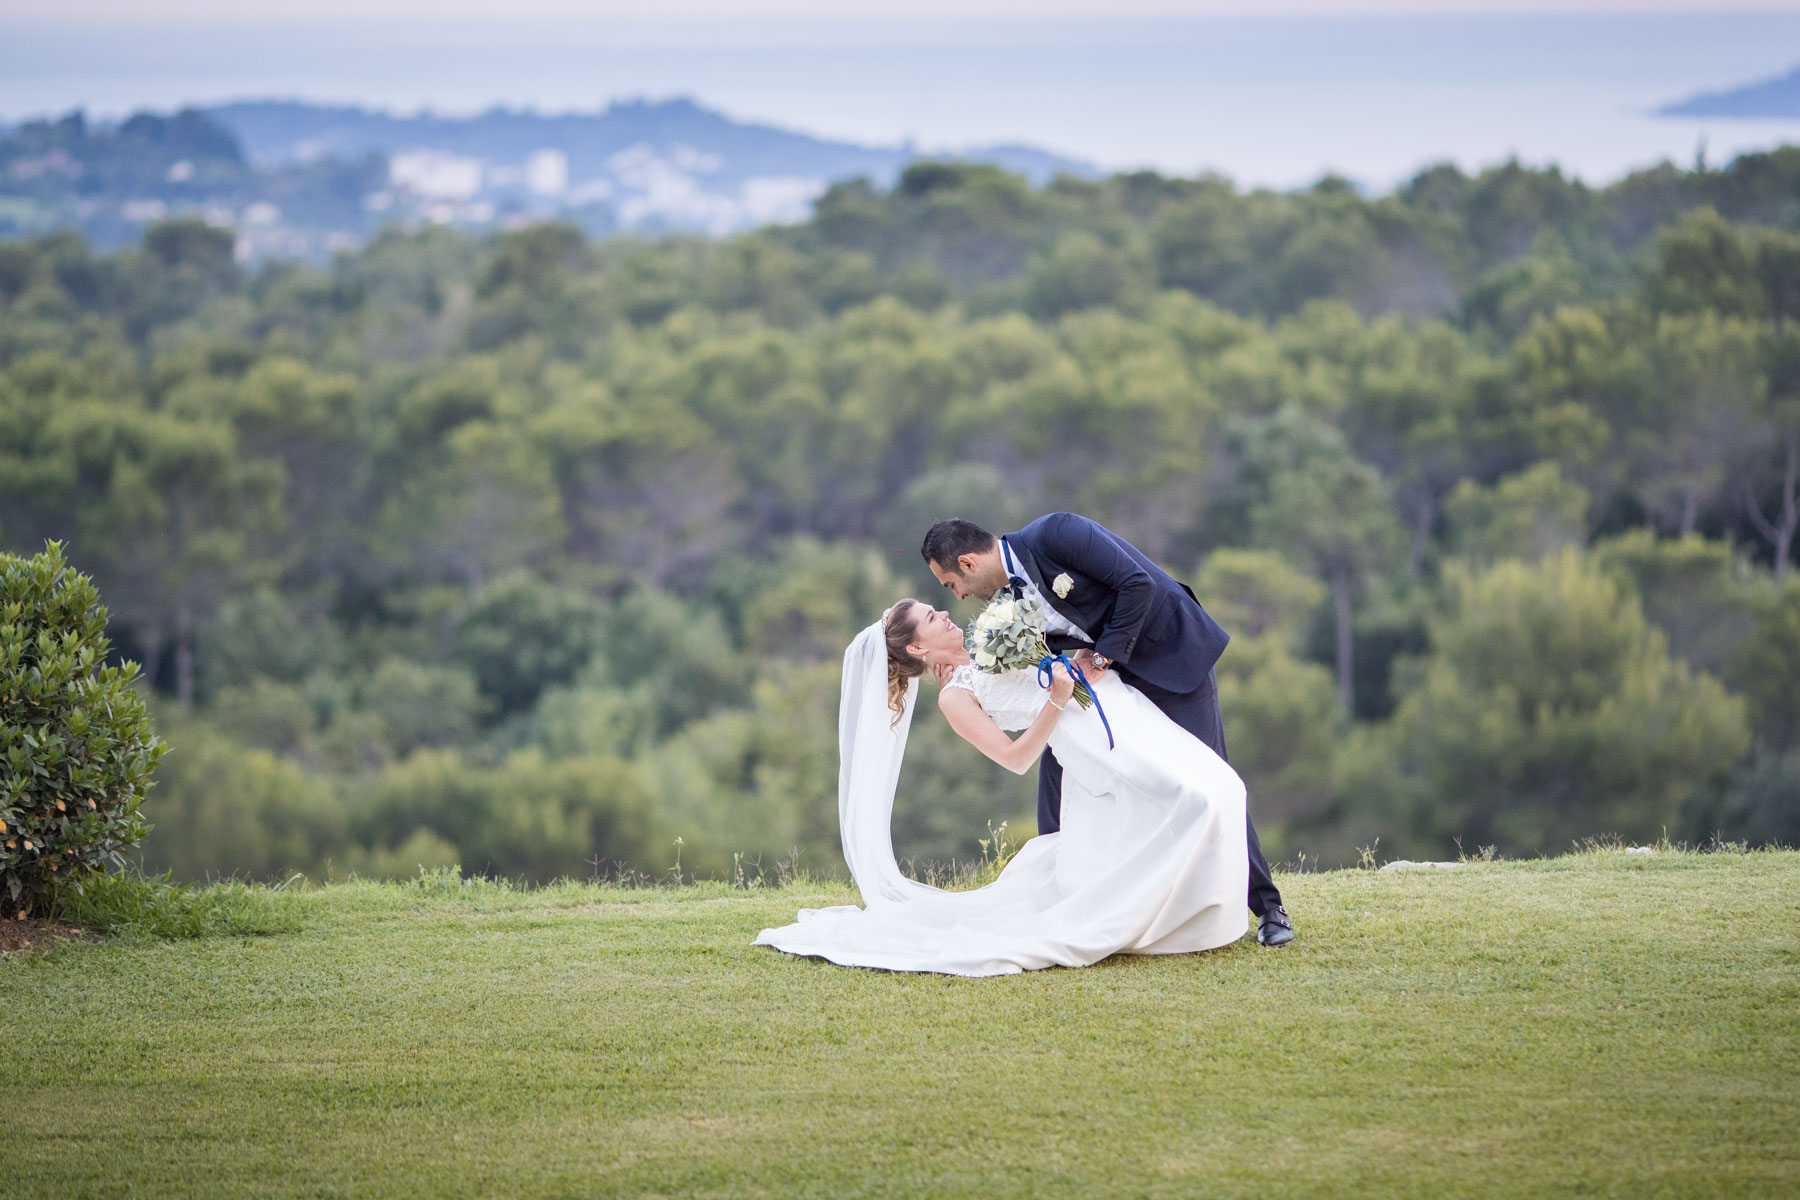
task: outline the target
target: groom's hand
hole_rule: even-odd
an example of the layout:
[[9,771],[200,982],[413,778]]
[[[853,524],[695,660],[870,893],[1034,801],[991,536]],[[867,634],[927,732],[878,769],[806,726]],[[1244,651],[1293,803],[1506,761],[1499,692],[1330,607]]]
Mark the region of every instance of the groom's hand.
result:
[[1096,660],[1095,652],[1090,649],[1081,649],[1074,654],[1074,662],[1090,680],[1096,680],[1107,672],[1108,667]]

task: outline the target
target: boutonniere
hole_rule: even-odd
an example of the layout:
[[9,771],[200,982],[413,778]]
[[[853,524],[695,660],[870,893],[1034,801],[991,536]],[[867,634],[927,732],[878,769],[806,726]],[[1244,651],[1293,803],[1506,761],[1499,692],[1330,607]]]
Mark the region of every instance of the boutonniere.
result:
[[1066,598],[1073,586],[1073,581],[1070,575],[1065,572],[1057,576],[1052,583],[1052,589],[1059,598]]

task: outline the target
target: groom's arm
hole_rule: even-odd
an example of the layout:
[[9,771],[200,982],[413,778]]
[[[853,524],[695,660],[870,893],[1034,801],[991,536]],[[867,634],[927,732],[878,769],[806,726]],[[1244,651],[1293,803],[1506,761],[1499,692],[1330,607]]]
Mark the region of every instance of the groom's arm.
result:
[[1155,599],[1155,584],[1148,572],[1120,550],[1115,541],[1095,522],[1075,514],[1061,513],[1044,521],[1041,544],[1051,560],[1082,572],[1109,588],[1117,595],[1109,622],[1095,634],[1095,651],[1108,659],[1128,663]]

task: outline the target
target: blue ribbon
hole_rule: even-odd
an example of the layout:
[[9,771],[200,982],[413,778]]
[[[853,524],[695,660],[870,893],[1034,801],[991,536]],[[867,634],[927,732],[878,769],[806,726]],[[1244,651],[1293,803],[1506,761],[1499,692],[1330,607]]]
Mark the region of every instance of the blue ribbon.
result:
[[1089,682],[1079,666],[1065,655],[1055,654],[1044,657],[1038,664],[1038,679],[1040,686],[1047,690],[1051,687],[1053,680],[1053,664],[1061,662],[1081,685],[1085,686],[1102,721],[1108,737],[1109,749],[1116,748],[1108,720],[1099,699],[1097,692]]

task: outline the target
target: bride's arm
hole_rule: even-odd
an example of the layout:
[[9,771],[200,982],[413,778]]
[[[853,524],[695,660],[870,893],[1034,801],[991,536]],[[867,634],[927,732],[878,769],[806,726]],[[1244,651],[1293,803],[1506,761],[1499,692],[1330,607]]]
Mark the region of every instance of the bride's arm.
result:
[[1015,739],[1008,736],[980,706],[972,692],[962,688],[945,688],[940,692],[939,706],[955,732],[991,759],[1015,774],[1024,774],[1038,760],[1062,714],[1061,707],[1069,703],[1075,683],[1061,663],[1055,665],[1049,699],[1032,723]]

